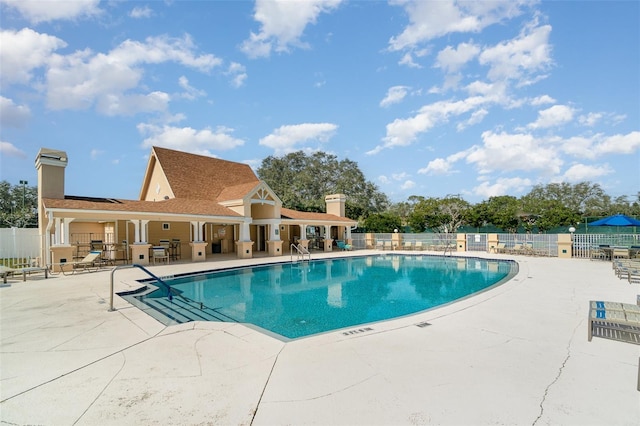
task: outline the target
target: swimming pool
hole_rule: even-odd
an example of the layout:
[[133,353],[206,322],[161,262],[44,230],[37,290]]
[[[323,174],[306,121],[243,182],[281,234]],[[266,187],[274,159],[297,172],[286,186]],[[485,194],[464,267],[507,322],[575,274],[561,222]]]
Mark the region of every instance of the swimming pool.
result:
[[360,256],[301,262],[272,264],[181,276],[165,281],[171,288],[171,301],[166,288],[153,287],[144,294],[122,295],[164,323],[169,323],[205,320],[248,323],[289,339],[385,320],[411,314],[455,301],[490,288],[511,278],[517,270],[517,263],[511,261],[427,255],[389,255]]

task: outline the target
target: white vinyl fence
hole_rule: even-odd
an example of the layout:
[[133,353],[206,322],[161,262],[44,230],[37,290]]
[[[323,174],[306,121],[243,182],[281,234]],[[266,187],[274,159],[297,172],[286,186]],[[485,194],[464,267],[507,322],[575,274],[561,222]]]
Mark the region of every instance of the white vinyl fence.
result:
[[35,263],[39,255],[40,237],[39,230],[36,228],[0,228],[0,265],[7,266],[12,266],[17,264]]

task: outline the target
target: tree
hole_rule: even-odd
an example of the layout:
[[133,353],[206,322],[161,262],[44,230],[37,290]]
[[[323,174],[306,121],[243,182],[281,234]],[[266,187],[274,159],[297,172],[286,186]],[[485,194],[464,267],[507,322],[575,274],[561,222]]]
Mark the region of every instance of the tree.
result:
[[467,213],[471,207],[469,203],[458,197],[447,197],[443,198],[428,198],[418,201],[409,219],[409,223],[414,231],[421,232],[428,228],[435,232],[448,233],[455,233],[465,222]]
[[516,233],[519,223],[518,213],[520,212],[520,203],[514,196],[494,196],[496,197],[491,197],[487,200],[482,202],[481,210],[485,212],[487,221],[497,227],[507,232]]
[[396,215],[389,213],[374,213],[365,218],[363,222],[363,225],[367,232],[379,233],[394,232],[395,229],[400,229],[402,225],[402,221],[400,217]]
[[609,209],[611,203],[610,198],[599,185],[588,182],[581,182],[573,185],[569,183],[564,182],[562,183],[553,183],[545,185],[535,185],[530,192],[522,198],[524,206],[532,211],[536,210],[540,203],[546,201],[556,201],[571,210],[582,216],[586,215],[591,216],[606,215]]
[[21,185],[12,185],[5,180],[0,183],[0,227],[32,227],[37,226],[37,188]]
[[257,171],[258,176],[268,184],[278,195],[283,202],[283,206],[301,211],[324,212],[326,208],[324,199],[326,195],[337,193],[344,193],[347,197],[345,209],[346,216],[355,219],[365,217],[372,213],[379,213],[385,211],[389,205],[389,199],[372,183],[367,181],[355,162],[348,160],[338,161],[336,156],[322,152],[316,152],[307,156],[303,151],[297,151],[281,157],[270,156],[264,159]]
[[580,215],[573,210],[564,205],[558,201],[554,200],[550,200],[546,202],[541,215],[537,218],[536,223],[539,232],[545,232],[551,229],[562,226],[568,226],[577,224],[580,220]]

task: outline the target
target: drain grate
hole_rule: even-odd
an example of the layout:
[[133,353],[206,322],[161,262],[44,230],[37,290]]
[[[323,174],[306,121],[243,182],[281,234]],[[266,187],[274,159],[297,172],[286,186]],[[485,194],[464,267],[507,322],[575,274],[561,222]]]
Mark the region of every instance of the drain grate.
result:
[[342,334],[346,336],[356,334],[365,333],[363,332],[373,331],[373,328],[369,327],[365,327],[365,328],[356,329],[347,331],[342,333]]
[[422,328],[432,325],[431,323],[426,322],[422,322],[417,324],[416,325],[416,326]]

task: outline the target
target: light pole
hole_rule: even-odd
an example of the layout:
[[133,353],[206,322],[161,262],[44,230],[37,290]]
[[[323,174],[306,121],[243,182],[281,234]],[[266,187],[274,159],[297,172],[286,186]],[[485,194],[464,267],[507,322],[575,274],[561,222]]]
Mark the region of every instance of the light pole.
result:
[[22,207],[23,209],[24,211],[25,203],[25,187],[28,183],[28,181],[24,180],[20,180],[19,182],[23,187]]

